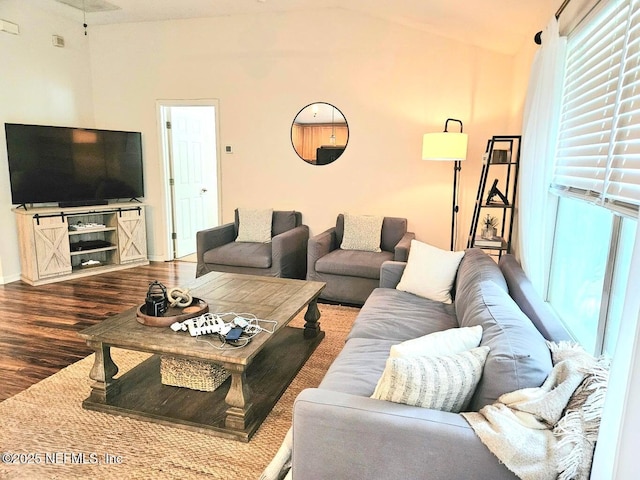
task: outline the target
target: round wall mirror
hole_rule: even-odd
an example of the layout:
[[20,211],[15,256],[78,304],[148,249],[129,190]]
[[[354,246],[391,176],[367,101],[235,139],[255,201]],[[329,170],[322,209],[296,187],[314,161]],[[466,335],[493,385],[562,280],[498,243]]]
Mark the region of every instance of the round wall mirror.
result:
[[294,119],[291,129],[291,139],[293,147],[300,158],[311,165],[325,165],[333,162],[342,155],[348,143],[349,133],[348,125],[344,116],[340,110],[331,104],[323,102],[316,102],[308,105],[299,111]]

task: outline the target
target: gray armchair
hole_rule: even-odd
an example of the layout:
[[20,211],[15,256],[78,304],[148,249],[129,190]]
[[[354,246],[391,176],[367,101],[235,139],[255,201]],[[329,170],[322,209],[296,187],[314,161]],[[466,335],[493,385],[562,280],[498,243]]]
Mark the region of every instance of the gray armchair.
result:
[[235,210],[235,222],[197,232],[196,236],[197,244],[197,277],[212,271],[228,272],[288,278],[304,279],[306,271],[307,249],[309,234],[308,226],[302,224],[302,216],[300,212],[292,211],[273,211],[272,224],[272,238],[270,243],[236,242],[239,222],[238,209]]
[[307,258],[307,280],[326,282],[326,286],[318,298],[330,301],[358,305],[362,305],[374,289],[379,286],[381,265],[384,261],[391,260],[407,262],[411,239],[415,238],[415,234],[407,231],[407,219],[385,216],[382,224],[380,252],[372,252],[341,249],[344,230],[344,216],[339,214],[335,226],[309,239]]

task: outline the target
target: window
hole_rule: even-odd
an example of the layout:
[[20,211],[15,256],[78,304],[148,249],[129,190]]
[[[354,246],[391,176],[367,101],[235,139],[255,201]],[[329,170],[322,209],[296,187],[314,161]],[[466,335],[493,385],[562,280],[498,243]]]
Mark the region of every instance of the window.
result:
[[564,89],[552,190],[560,196],[558,208],[547,299],[578,341],[590,352],[613,354],[618,336],[637,223],[638,208],[640,204],[640,0],[610,0],[568,38]]
[[575,199],[561,198],[559,205],[549,287],[549,301],[572,334],[588,351],[595,352],[603,288],[612,228],[612,214],[605,209]]
[[619,331],[625,294],[630,271],[631,260],[637,228],[637,221],[624,217],[621,221],[621,226],[616,252],[612,282],[605,328],[603,334],[603,351],[613,357],[613,355]]
[[618,336],[637,223],[634,219],[624,218],[604,208],[577,199],[560,198],[550,277],[548,301],[577,341],[589,351],[595,353],[604,352],[612,356]]

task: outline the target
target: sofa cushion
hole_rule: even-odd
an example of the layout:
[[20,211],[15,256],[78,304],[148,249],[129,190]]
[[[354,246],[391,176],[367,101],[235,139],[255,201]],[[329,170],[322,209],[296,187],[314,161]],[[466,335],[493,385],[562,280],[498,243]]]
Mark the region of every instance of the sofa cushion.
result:
[[372,395],[385,367],[385,363],[389,355],[390,347],[394,342],[390,340],[368,339],[354,338],[346,342],[344,347],[332,363],[320,384],[319,388],[368,397]]
[[494,260],[482,250],[478,248],[474,248],[465,250],[465,254],[459,265],[455,283],[454,295],[456,306],[456,313],[458,317],[464,314],[465,305],[457,301],[459,297],[464,301],[470,294],[478,283],[484,280],[491,280],[506,291],[508,291],[506,281],[500,269]]
[[431,300],[452,304],[451,293],[459,264],[465,253],[464,251],[456,252],[446,251],[422,242],[412,239],[406,267],[396,289],[412,293]]
[[337,275],[376,279],[379,279],[380,272],[380,268],[383,262],[393,259],[393,254],[389,252],[381,252],[377,253],[354,250],[344,250],[338,249],[330,252],[316,261],[315,268],[316,272]]
[[[503,288],[492,281],[482,281],[473,288],[466,289],[464,315],[458,318],[461,326],[482,325],[483,334],[480,346],[487,346],[491,349],[486,361],[484,374],[478,385],[470,406],[471,411],[476,411],[486,405],[494,403],[502,394],[525,388],[538,387],[542,384],[552,369],[551,356],[545,340],[535,327]],[[455,303],[460,303],[462,298],[458,297]]]
[[272,263],[272,248],[271,243],[233,242],[207,251],[203,255],[204,263],[234,266],[239,267],[270,268]]
[[383,221],[382,227],[381,246],[382,250],[393,252],[396,246],[407,232],[408,228],[408,223],[406,218],[392,217],[385,217]]
[[346,250],[354,250],[370,252],[381,252],[380,244],[381,242],[381,233],[383,217],[370,215],[356,215],[344,214],[344,233],[340,248]]
[[371,398],[439,410],[458,413],[468,404],[482,375],[484,363],[490,348],[485,346],[454,354],[438,356],[425,356],[409,358],[389,358],[386,363],[385,369]]
[[564,341],[572,341],[572,337],[564,327],[550,307],[548,303],[544,302],[530,281],[525,274],[520,265],[513,255],[508,254],[502,256],[499,262],[499,266],[507,283],[509,294],[547,340]]
[[413,339],[408,340],[399,344],[392,346],[390,352],[390,357],[395,357],[410,358],[420,356],[435,356],[455,354],[470,350],[477,347],[480,343],[482,335],[482,327],[478,325],[471,327],[459,327],[436,332]]
[[271,241],[273,209],[254,210],[250,209],[238,208],[238,215],[239,219],[238,232],[236,242],[248,242],[267,243]]
[[368,298],[358,315],[347,338],[363,338],[391,340],[394,344],[435,332],[458,327],[453,305],[430,301],[406,292],[385,288],[376,288]]
[[299,220],[300,216],[298,212],[294,211],[274,211],[273,214],[272,231],[272,235],[275,236],[297,227],[299,224]]

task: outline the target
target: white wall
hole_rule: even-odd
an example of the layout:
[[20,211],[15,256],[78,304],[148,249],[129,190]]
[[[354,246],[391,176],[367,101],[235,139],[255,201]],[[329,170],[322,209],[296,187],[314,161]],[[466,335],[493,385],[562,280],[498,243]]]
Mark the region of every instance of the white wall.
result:
[[[12,211],[4,123],[25,123],[90,127],[94,123],[88,41],[83,32],[81,23],[36,7],[37,2],[27,2],[19,0],[1,0],[0,5],[0,18],[19,24],[20,34],[16,35],[0,32],[0,60],[2,67],[0,77],[0,180],[0,229],[2,238],[0,242],[0,284],[19,279],[20,270],[16,224]],[[66,43],[65,48],[53,47],[52,34],[63,35]]]
[[[300,210],[313,235],[331,226],[340,211],[408,217],[410,229],[424,240],[448,249],[453,165],[420,160],[422,133],[442,130],[446,117],[461,118],[470,137],[468,161],[464,162],[460,239],[466,238],[476,192],[482,153],[490,135],[520,133],[509,131],[512,96],[512,58],[402,26],[340,10],[321,10],[311,13],[274,14],[91,27],[90,38],[96,126],[143,131],[151,259],[168,259],[162,195],[163,191],[155,106],[158,99],[219,98],[221,145],[233,145],[233,155],[222,154],[222,221],[230,221],[237,206]],[[350,128],[349,144],[341,159],[328,166],[311,166],[298,159],[289,139],[291,122],[300,108],[314,101],[332,102],[345,114]]]

